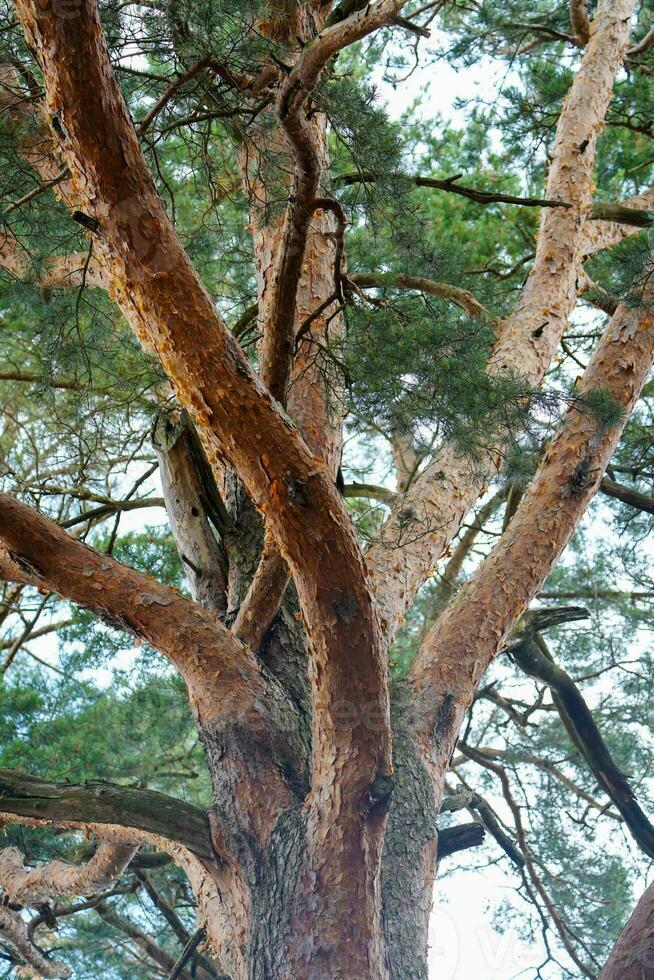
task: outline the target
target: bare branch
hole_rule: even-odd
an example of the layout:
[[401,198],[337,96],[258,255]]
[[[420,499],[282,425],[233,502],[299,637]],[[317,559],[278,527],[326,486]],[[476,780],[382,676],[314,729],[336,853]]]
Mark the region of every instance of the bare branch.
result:
[[392,503],[396,497],[396,493],[382,486],[354,482],[345,485],[343,493],[345,498],[357,498],[366,497],[388,504]]
[[491,322],[496,319],[470,291],[447,283],[438,282],[424,277],[416,277],[404,274],[368,273],[347,274],[349,280],[361,288],[399,288],[419,291],[445,300],[454,303],[470,316],[483,318]]
[[[458,183],[460,174],[447,179],[441,179],[423,176],[412,176],[398,173],[399,178],[407,181],[418,187],[424,187],[449,192],[466,198],[480,204],[485,205],[496,203],[503,203],[527,207],[556,208],[569,208],[574,206],[560,198],[545,198],[523,197],[494,192],[483,191],[465,186]],[[336,186],[345,186],[359,183],[370,183],[380,180],[380,174],[370,171],[362,171],[340,175],[335,181]]]
[[637,44],[633,45],[627,52],[630,58],[634,58],[649,51],[654,45],[654,27],[652,27]]
[[0,812],[5,819],[25,817],[57,823],[76,821],[111,827],[119,826],[124,828],[144,831],[182,844],[201,859],[211,859],[214,853],[206,814],[201,810],[181,800],[148,790],[136,789],[104,782],[90,782],[80,785],[69,783],[56,783],[12,770],[0,769]]
[[484,842],[485,834],[485,827],[480,822],[470,822],[472,823],[461,824],[439,830],[438,839],[438,852],[439,860],[459,851],[478,846]]
[[[185,599],[176,591],[106,556],[101,555],[68,534],[35,510],[7,495],[0,495],[0,536],[10,551],[8,557],[18,569],[22,580],[61,594],[93,611],[107,623],[147,641],[162,652],[180,671],[190,685],[215,673],[219,663],[224,671],[225,697],[233,700],[243,694],[243,678],[238,682],[239,670],[255,679],[258,670],[242,646],[227,630],[193,603]],[[191,636],[194,655],[188,659],[184,652]],[[184,630],[185,642],[181,642],[179,628]]]

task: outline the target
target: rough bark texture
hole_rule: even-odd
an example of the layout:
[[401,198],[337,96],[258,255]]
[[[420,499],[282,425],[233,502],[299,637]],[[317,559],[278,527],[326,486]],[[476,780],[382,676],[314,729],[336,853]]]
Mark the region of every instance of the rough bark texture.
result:
[[[319,896],[305,921],[302,947],[287,951],[290,969],[309,969],[313,960],[335,975],[383,971],[378,876],[386,806],[374,796],[380,780],[388,779],[391,768],[385,657],[380,625],[366,582],[362,558],[343,504],[323,460],[313,456],[252,373],[246,359],[225,328],[178,241],[152,184],[121,94],[112,74],[95,6],[85,2],[78,17],[64,23],[51,11],[20,2],[17,9],[44,72],[49,114],[56,114],[65,137],[61,151],[73,175],[73,183],[86,199],[85,211],[99,222],[98,245],[113,273],[114,294],[141,340],[158,355],[181,400],[203,432],[213,463],[226,457],[271,526],[294,573],[311,647],[311,676],[314,687],[312,793],[307,813],[307,866],[302,884]],[[231,737],[232,758],[215,773],[216,764],[224,755],[226,726],[222,704],[219,732],[202,716],[204,739],[215,774],[217,807],[224,809],[226,789],[256,840],[269,836],[278,810],[252,811],[253,800],[232,788],[239,752]],[[382,23],[398,6],[384,1],[369,14],[365,10],[325,31],[304,53],[295,76],[300,86],[311,92],[323,63],[341,47]],[[366,707],[367,723],[343,718],[343,704]],[[249,762],[250,785],[256,784],[262,762],[257,752]],[[245,830],[220,841],[228,853],[239,846]],[[272,795],[284,798],[283,776],[281,785]],[[236,690],[243,690],[243,681],[234,677]],[[273,769],[268,790],[276,783]]]
[[[393,20],[403,3],[342,4],[328,14],[314,3],[315,38],[306,8],[274,3],[262,34],[302,39],[287,73],[270,70],[277,144],[290,165],[289,204],[281,220],[266,224],[252,211],[262,344],[257,378],[189,262],[160,201],[112,70],[94,2],[83,0],[71,20],[32,0],[17,0],[17,11],[43,72],[46,96],[38,143],[25,143],[22,156],[47,180],[57,178],[60,198],[97,222],[87,281],[107,289],[146,348],[156,354],[195,425],[226,506],[222,507],[183,430],[155,432],[168,514],[195,601],[88,548],[27,506],[0,495],[0,575],[71,599],[161,650],[186,680],[213,783],[214,801],[207,812],[151,794],[104,786],[57,786],[28,777],[0,774],[0,818],[86,830],[107,840],[83,869],[42,868],[27,872],[11,849],[0,858],[0,882],[9,894],[31,903],[59,890],[100,889],[144,842],[168,853],[188,875],[212,952],[230,979],[426,980],[427,931],[437,850],[436,820],[446,772],[463,716],[487,664],[552,567],[593,494],[620,430],[601,430],[585,412],[573,408],[500,543],[425,638],[408,682],[396,685],[392,698],[393,757],[386,650],[400,619],[494,469],[479,473],[447,445],[423,471],[407,433],[391,439],[398,479],[392,514],[366,565],[335,481],[341,453],[341,408],[329,395],[319,348],[328,332],[341,332],[342,213],[329,198],[326,126],[322,113],[306,113],[320,73],[341,48]],[[570,205],[544,211],[534,265],[514,314],[500,324],[489,372],[518,371],[536,386],[543,378],[574,306],[581,259],[599,245],[589,219],[595,144],[625,52],[633,1],[600,0],[580,66],[560,117],[546,194]],[[628,412],[632,408],[654,353],[653,317],[619,308],[580,389],[608,388]],[[391,284],[448,298],[477,318],[490,316],[467,291],[406,275]],[[71,255],[46,267],[46,281],[79,285],[85,256]],[[0,929],[20,956],[41,955],[24,942],[19,923],[1,908]],[[9,237],[0,240],[0,264],[21,278],[29,273]],[[445,573],[452,588],[476,533],[470,530]],[[10,72],[0,80],[17,116],[29,115]],[[244,164],[245,187],[256,199],[259,184],[252,156]],[[383,276],[361,276],[359,288],[385,286]],[[170,963],[154,947],[149,954],[166,970]],[[255,150],[261,133],[246,134]]]
[[17,848],[5,848],[0,853],[0,881],[5,892],[11,900],[22,905],[34,906],[47,901],[51,896],[78,895],[90,896],[106,890],[112,882],[122,874],[138,850],[140,845],[104,840],[93,857],[84,865],[74,866],[55,861],[34,869],[27,869]]
[[208,516],[212,511],[211,491],[203,484],[197,462],[197,456],[201,449],[186,420],[175,421],[166,416],[159,416],[153,432],[153,441],[159,462],[159,472],[171,528],[193,598],[202,606],[220,618],[224,616],[227,608],[227,588],[225,555],[213,530]]
[[654,885],[650,885],[641,898],[620,935],[608,960],[600,974],[599,980],[650,980],[654,975]]

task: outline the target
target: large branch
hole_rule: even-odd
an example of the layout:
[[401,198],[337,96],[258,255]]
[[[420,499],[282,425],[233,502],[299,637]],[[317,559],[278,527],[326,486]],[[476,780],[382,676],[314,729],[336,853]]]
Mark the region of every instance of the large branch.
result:
[[[628,41],[633,0],[602,0],[597,9],[592,34],[561,112],[548,179],[547,197],[561,200],[571,206],[544,211],[534,262],[514,313],[500,325],[499,338],[489,363],[489,374],[517,373],[536,388],[541,383],[576,303],[576,277],[583,230],[591,204],[593,165],[596,141],[602,126]],[[488,478],[493,475],[493,450],[502,450],[504,433],[489,433],[488,463],[473,467],[456,448],[446,443],[396,506],[382,531],[379,542],[368,551],[368,564],[391,636],[417,592],[459,528],[466,512],[472,507]]]
[[652,975],[652,964],[654,960],[654,883],[649,886],[640,899],[625,926],[620,934],[606,963],[599,976],[599,980],[645,980]]
[[[0,812],[4,816],[26,817],[56,823],[74,820],[99,825],[144,831],[183,845],[199,858],[210,861],[214,856],[208,819],[204,811],[181,800],[153,791],[133,788],[102,782],[88,782],[83,784],[57,783],[12,770],[0,769]],[[127,847],[132,847],[127,834]]]
[[464,713],[471,702],[484,672],[528,603],[535,597],[567,543],[593,494],[616,446],[626,420],[639,397],[654,358],[654,313],[648,308],[638,311],[621,306],[611,321],[579,387],[579,396],[600,390],[625,412],[621,422],[610,427],[601,425],[582,404],[571,407],[561,428],[546,450],[542,464],[502,538],[425,638],[411,671],[420,736],[438,785],[446,769]]
[[[269,289],[263,292],[262,315],[263,333],[259,353],[261,379],[275,399],[286,408],[288,386],[300,334],[298,330],[298,300],[311,223],[317,211],[331,211],[337,218],[334,283],[327,299],[318,308],[318,315],[325,312],[342,296],[341,263],[346,219],[341,206],[334,200],[319,197],[323,150],[307,109],[307,105],[325,65],[338,51],[381,26],[392,22],[405,0],[384,0],[374,8],[332,21],[304,48],[296,64],[282,85],[278,96],[277,111],[282,130],[293,159],[294,182],[286,211],[281,238],[276,250]],[[272,538],[267,535],[261,562],[242,605],[235,627],[236,633],[255,650],[259,648],[281,604],[289,578],[288,566]],[[311,447],[317,449],[311,431],[302,429]],[[311,294],[317,294],[320,286],[312,283]],[[310,318],[317,319],[316,312],[312,310]],[[292,407],[296,407],[300,400],[297,396]]]
[[[210,460],[219,473],[221,458],[229,461],[269,525],[294,575],[311,646],[311,676],[313,684],[313,859],[318,865],[329,856],[343,885],[339,897],[326,894],[321,911],[325,929],[332,914],[340,919],[339,900],[361,909],[350,923],[360,951],[374,935],[378,848],[386,808],[361,806],[378,775],[391,772],[386,659],[378,615],[368,589],[363,560],[350,519],[323,460],[315,458],[254,375],[243,353],[226,327],[186,255],[159,198],[110,63],[97,10],[92,0],[82,0],[77,16],[63,22],[54,11],[30,0],[18,0],[16,7],[30,46],[40,60],[50,113],[56,113],[62,133],[61,148],[76,185],[84,188],[87,212],[98,224],[94,240],[113,270],[115,294],[136,334],[158,357],[199,430]],[[320,33],[304,50],[301,83],[310,92],[313,76],[346,38],[358,39],[398,5],[383,1]],[[375,718],[375,725],[343,725],[341,705],[345,702]],[[369,879],[362,902],[361,877],[349,875],[352,862],[363,863]],[[244,690],[237,666],[229,663],[225,671],[237,692]],[[343,835],[343,826],[360,826],[362,820],[367,830]]]
[[35,907],[57,896],[95,895],[108,889],[112,882],[121,876],[138,850],[140,845],[108,840],[102,840],[97,850],[88,862],[78,866],[56,861],[31,869],[26,867],[19,851],[14,846],[0,850],[0,883],[10,900],[24,906]]
[[0,537],[9,550],[2,573],[9,578],[15,576],[7,560],[16,568],[19,579],[51,592],[56,592],[96,613],[103,621],[149,643],[165,655],[184,677],[200,719],[219,709],[223,718],[261,715],[254,705],[256,699],[269,693],[256,661],[230,632],[196,604],[182,597],[176,590],[99,553],[68,534],[40,513],[8,495],[0,494]]

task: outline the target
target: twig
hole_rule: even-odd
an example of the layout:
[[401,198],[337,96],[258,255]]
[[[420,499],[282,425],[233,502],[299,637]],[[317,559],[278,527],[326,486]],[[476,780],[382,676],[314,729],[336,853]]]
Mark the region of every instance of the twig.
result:
[[168,980],[177,980],[181,975],[185,965],[192,957],[198,947],[206,939],[206,929],[202,927],[195,932],[195,933],[188,942],[174,966],[169,976]]

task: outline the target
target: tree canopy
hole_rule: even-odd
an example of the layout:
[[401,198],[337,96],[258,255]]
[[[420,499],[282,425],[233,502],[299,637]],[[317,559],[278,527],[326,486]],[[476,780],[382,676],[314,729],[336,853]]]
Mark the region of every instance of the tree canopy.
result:
[[[311,114],[324,122],[329,167],[320,192],[334,284],[321,308],[303,310],[293,342],[328,393],[327,415],[345,422],[335,470],[361,548],[373,555],[418,547],[441,526],[410,493],[445,444],[478,479],[480,492],[442,557],[435,550],[414,602],[388,604],[390,676],[401,687],[427,634],[503,535],[570,410],[590,421],[598,438],[625,423],[605,473],[580,461],[570,495],[600,479],[598,491],[537,597],[539,613],[582,606],[569,621],[519,621],[482,678],[451,759],[438,827],[446,832],[466,820],[482,826],[486,837],[442,857],[443,890],[463,869],[496,867],[497,899],[488,913],[497,931],[513,929],[529,944],[544,943],[544,960],[532,977],[597,976],[648,877],[654,850],[651,630],[654,586],[649,538],[654,512],[654,386],[646,384],[629,419],[611,390],[581,383],[607,322],[618,308],[649,317],[654,173],[654,8],[635,3],[628,50],[594,151],[592,204],[572,281],[575,308],[540,379],[517,362],[504,371],[487,368],[532,267],[542,215],[574,210],[564,192],[552,198],[546,188],[562,108],[584,53],[596,4],[513,0],[507,3],[414,0],[392,22],[336,54],[323,70],[311,96]],[[66,134],[67,119],[41,108],[45,83],[13,5],[3,5],[1,26],[0,233],[0,487],[94,549],[194,598],[193,563],[180,557],[166,509],[160,430],[191,423],[165,364],[142,346],[115,301],[119,292],[101,262],[103,223],[75,206],[80,177],[42,155],[43,125]],[[289,40],[285,26],[296,4],[215,0],[102,0],[100,14],[110,59],[165,211],[215,307],[256,371],[262,364],[261,230],[277,228],[288,207],[289,158],[271,121],[272,92],[257,76],[257,65],[275,66],[284,82],[308,43]],[[7,580],[0,595],[0,802],[5,769],[65,784],[122,786],[164,793],[201,809],[212,806],[211,777],[183,679],[126,623],[75,603],[65,589],[31,583]],[[146,847],[103,894],[36,910],[28,926],[34,942],[68,964],[77,978],[169,976],[195,929],[196,898],[182,870],[166,855]],[[241,514],[254,511],[239,482],[227,477],[203,496],[219,560],[240,582],[221,614],[231,628],[258,564],[264,529],[254,520],[251,541],[236,543]],[[97,842],[74,829],[6,824],[1,844],[18,847],[28,862],[87,860]],[[303,632],[305,586],[297,580],[267,631],[262,656],[274,674],[277,654]],[[445,66],[489,81],[443,116],[430,105]],[[126,204],[124,220],[155,277],[165,278],[172,253],[152,242]],[[181,976],[222,977],[217,962],[196,949],[181,968]],[[16,976],[20,957],[0,932],[0,976]],[[345,0],[327,11],[330,24],[342,23],[363,5]],[[297,672],[287,680],[301,704],[308,678]],[[74,16],[78,0],[58,0],[60,17]],[[293,419],[293,389],[304,375],[291,377],[287,408]]]

